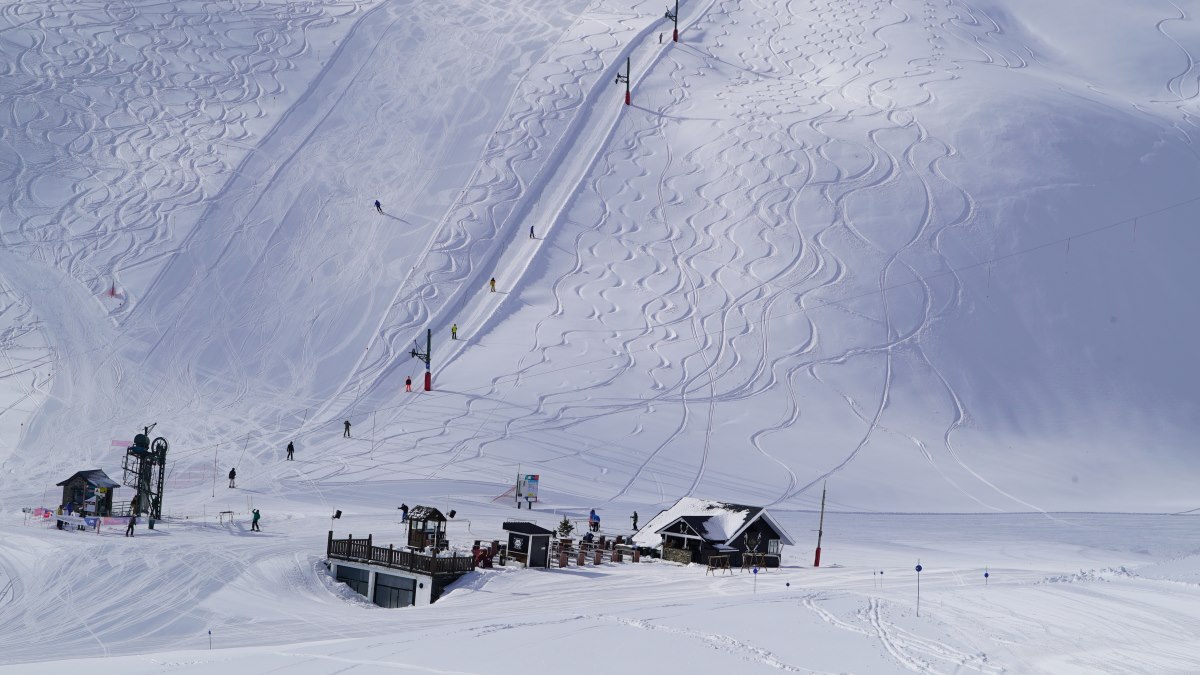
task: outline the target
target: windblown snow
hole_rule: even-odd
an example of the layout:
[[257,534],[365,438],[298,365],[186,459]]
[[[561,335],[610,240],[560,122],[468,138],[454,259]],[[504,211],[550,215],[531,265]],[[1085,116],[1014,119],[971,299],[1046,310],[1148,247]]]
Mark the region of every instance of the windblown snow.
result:
[[[675,43],[664,3],[645,0],[362,0],[3,0],[0,19],[0,671],[31,672],[525,672],[533,668],[608,673],[615,665],[659,672],[1182,672],[1200,670],[1200,536],[1196,526],[1199,419],[1195,251],[1200,250],[1200,4],[1157,0],[1094,4],[1077,0],[682,0]],[[547,528],[600,511],[606,535],[629,534],[681,499],[763,506],[794,538],[779,570],[726,574],[658,561],[535,571],[507,567],[470,573],[433,606],[382,610],[333,580],[322,563],[327,530],[401,544],[400,503],[457,510],[448,533],[457,548],[500,537],[503,520],[530,518]],[[69,532],[31,520],[21,509],[60,505],[59,481],[96,467],[120,482],[125,445],[148,424],[170,441],[163,522],[153,531]],[[540,475],[536,509],[517,512],[506,494],[518,474]],[[811,567],[823,487],[827,492],[822,567]],[[263,533],[249,532],[250,509],[263,511]],[[427,343],[433,391],[423,386]],[[918,615],[915,564],[923,565]]]

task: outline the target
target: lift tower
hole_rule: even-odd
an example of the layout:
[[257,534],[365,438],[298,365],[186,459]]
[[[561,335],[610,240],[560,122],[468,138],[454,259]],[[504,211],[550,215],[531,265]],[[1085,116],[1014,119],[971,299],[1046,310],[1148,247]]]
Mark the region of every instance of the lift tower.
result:
[[149,435],[155,424],[152,424],[135,436],[133,445],[127,448],[123,466],[124,473],[123,484],[137,490],[131,505],[131,516],[148,514],[148,528],[153,529],[155,520],[162,520],[162,504],[165,476],[166,456],[169,445],[166,439],[160,436],[151,441]]

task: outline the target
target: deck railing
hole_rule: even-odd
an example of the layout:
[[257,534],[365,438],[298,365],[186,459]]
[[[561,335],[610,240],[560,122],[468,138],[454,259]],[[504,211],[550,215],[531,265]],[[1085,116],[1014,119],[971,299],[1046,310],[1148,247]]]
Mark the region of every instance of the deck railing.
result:
[[397,551],[392,544],[387,547],[373,546],[371,535],[364,539],[354,539],[351,534],[344,539],[335,539],[330,531],[327,543],[327,557],[342,560],[361,562],[433,576],[442,575],[458,575],[475,570],[474,560],[473,556],[436,556],[422,554],[402,549]]

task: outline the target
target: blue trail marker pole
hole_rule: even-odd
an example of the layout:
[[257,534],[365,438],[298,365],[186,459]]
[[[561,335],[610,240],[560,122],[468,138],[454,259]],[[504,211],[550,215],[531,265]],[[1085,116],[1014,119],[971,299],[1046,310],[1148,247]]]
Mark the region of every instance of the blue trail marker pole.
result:
[[923,569],[923,568],[919,561],[915,568],[917,575],[917,593],[916,614],[919,618],[920,585],[920,573]]
[[985,587],[988,583],[988,579],[990,575],[986,566],[985,568],[984,578],[985,580]]

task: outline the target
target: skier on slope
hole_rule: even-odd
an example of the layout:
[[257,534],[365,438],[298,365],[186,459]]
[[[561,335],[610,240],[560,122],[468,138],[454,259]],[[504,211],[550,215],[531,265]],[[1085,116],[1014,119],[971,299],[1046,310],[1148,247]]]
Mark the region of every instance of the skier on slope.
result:
[[494,277],[492,277],[489,282],[490,292],[494,293],[495,291],[496,281]]
[[286,460],[294,460],[294,446],[293,442],[289,442],[286,449],[287,453],[286,456]]
[[228,475],[229,481],[229,488],[236,488],[235,482],[236,476],[236,468],[231,468],[231,469]]
[[376,209],[379,214],[383,214],[383,213],[380,200],[375,200],[374,205]]
[[454,323],[451,328],[451,332],[452,340],[457,340],[457,325],[458,324]]
[[407,376],[405,382],[406,392],[411,392],[412,390],[412,383],[411,376]]

